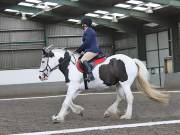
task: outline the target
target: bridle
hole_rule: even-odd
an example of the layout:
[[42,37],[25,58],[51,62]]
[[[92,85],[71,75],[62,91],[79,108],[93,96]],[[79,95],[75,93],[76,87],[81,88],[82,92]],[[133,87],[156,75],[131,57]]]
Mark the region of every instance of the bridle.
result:
[[74,52],[70,55],[73,57],[74,61],[73,62],[71,58],[72,65],[73,63],[75,66],[77,61],[74,55],[75,53]]
[[[62,63],[58,62],[60,63],[53,68],[50,67],[49,62],[49,57],[46,58],[48,58],[46,68],[45,66],[44,70],[40,70],[39,72],[42,72],[44,77],[48,77],[48,76],[45,72],[46,70],[48,74],[48,71],[51,72],[55,70],[59,67],[62,66]],[[76,65],[76,61],[77,61],[74,55],[76,53],[71,53],[73,54],[69,54],[73,57],[74,61],[73,62],[71,58],[70,62],[74,65]]]
[[[46,67],[44,68],[45,69],[38,72],[42,72],[44,76],[44,77],[48,77],[48,75],[44,72],[47,71],[48,74],[48,71],[52,72],[53,71],[59,67],[60,63],[56,66],[54,68],[51,68],[49,64],[49,57],[48,58]],[[48,70],[49,69],[49,70]]]
[[[73,62],[71,58],[70,62],[74,65],[76,65],[77,60],[74,55],[77,53],[75,52],[71,53],[68,54],[73,57],[74,61]],[[64,48],[65,52],[68,52],[66,48]]]

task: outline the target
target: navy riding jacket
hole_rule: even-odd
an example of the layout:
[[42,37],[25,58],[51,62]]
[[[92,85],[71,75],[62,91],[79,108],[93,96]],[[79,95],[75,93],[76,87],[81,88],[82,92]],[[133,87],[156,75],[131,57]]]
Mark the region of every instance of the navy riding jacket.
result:
[[91,52],[96,53],[100,52],[99,46],[97,42],[96,33],[91,27],[88,27],[85,31],[83,35],[82,41],[83,41],[82,45],[80,46],[80,50],[84,51],[85,52]]

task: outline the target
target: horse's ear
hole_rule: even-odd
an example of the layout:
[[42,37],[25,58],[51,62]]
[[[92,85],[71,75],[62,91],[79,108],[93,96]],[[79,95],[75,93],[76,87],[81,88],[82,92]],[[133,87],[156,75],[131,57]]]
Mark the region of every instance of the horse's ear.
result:
[[64,55],[64,58],[70,57],[69,52],[67,50]]
[[53,57],[54,55],[55,54],[51,51],[54,47],[54,45],[49,45],[51,46],[45,47],[42,49],[42,54],[46,57]]
[[45,48],[44,47],[45,52],[49,53],[53,48],[54,50],[54,45],[53,44],[49,46]]
[[65,47],[61,49],[64,50],[66,51],[64,52],[67,52],[67,48]]
[[54,54],[51,50],[48,54],[49,57],[54,57]]
[[64,57],[63,59],[62,56],[59,60],[60,66],[62,63],[62,67],[67,68],[71,59],[71,55],[70,57],[69,52],[65,52]]
[[60,65],[62,63],[63,63],[64,58],[63,60],[62,56],[59,60]]
[[42,54],[45,55],[47,54],[47,51],[46,53],[45,48],[42,49]]

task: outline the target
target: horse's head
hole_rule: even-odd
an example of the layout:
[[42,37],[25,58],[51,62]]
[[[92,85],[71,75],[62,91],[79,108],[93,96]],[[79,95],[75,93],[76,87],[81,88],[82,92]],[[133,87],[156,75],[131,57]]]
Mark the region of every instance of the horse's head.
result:
[[71,58],[68,52],[66,51],[68,50],[60,49],[53,49],[53,46],[50,46],[46,48],[43,48],[42,52],[42,56],[41,63],[39,71],[39,79],[42,81],[47,80],[51,72],[58,68],[63,72],[67,72],[64,70],[66,70],[68,65],[69,65],[70,58]]
[[55,56],[52,50],[53,48],[53,46],[48,46],[50,47],[44,48],[42,50],[42,56],[41,63],[39,71],[39,79],[42,81],[47,80],[49,75],[51,71],[55,66],[57,64]]

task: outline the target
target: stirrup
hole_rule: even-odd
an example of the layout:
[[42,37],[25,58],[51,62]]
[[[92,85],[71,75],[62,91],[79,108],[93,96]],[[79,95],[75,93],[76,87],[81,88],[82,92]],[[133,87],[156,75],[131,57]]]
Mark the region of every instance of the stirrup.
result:
[[95,80],[94,76],[91,74],[87,74],[87,78],[85,80],[89,82]]

